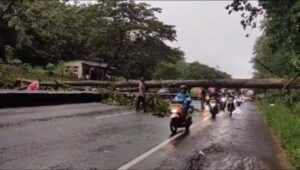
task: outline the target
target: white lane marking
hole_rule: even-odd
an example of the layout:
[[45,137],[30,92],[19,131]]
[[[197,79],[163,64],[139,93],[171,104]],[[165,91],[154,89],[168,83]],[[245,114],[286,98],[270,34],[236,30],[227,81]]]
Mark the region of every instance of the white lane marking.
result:
[[202,122],[204,122],[211,118],[212,117],[206,117],[205,120],[204,118]]
[[132,114],[137,112],[131,111],[131,112],[127,112],[116,114],[114,114],[102,116],[95,117],[95,119],[101,119],[114,117],[123,115],[127,115]]
[[[120,170],[126,170],[132,167],[141,161],[149,156],[163,147],[173,140],[174,140],[184,134],[184,132],[181,132],[163,142],[151,149],[147,151],[141,155],[129,162],[117,169]],[[196,124],[192,125],[190,129],[192,129],[196,127],[201,124],[201,123],[206,121],[210,119],[212,117],[206,117],[206,118],[202,120],[202,122],[200,121]]]

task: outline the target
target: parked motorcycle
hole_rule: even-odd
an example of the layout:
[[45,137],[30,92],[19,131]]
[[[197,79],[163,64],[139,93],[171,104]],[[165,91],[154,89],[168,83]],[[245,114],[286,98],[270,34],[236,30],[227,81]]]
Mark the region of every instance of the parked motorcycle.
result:
[[171,118],[170,125],[170,129],[173,134],[176,133],[178,128],[184,128],[188,131],[192,123],[192,117],[191,115],[193,111],[193,107],[189,107],[191,108],[188,110],[187,116],[183,111],[183,107],[182,109],[183,102],[175,102],[173,101],[170,106]]
[[209,102],[209,106],[210,114],[211,112],[213,119],[219,111],[219,110],[217,102],[213,97],[212,100],[211,98]]
[[231,117],[233,111],[235,110],[234,101],[234,99],[235,101],[234,96],[231,96],[227,97],[227,109],[229,112]]

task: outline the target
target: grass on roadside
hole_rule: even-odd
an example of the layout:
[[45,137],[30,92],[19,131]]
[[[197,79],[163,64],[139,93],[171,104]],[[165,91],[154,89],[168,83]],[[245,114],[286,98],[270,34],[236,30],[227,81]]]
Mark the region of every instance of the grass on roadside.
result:
[[278,102],[274,102],[274,105],[269,105],[271,104],[266,101],[259,101],[257,103],[265,118],[269,125],[273,130],[275,134],[279,139],[283,148],[286,149],[287,152],[290,160],[295,169],[300,169],[300,104],[296,105],[292,108],[289,108],[283,104],[279,100]]
[[[0,64],[0,87],[8,88],[13,86],[15,82],[18,78],[22,78],[34,80],[49,81],[53,81],[53,79],[60,80],[62,79],[62,68],[61,66],[57,66],[51,71],[44,69],[40,67],[35,67],[23,65],[16,65]],[[65,74],[64,79],[66,80],[70,80],[68,79],[72,78]]]

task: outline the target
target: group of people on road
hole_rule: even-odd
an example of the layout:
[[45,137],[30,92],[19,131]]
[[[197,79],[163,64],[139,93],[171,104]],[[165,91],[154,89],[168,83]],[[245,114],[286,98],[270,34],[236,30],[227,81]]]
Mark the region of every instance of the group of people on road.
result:
[[201,106],[203,110],[204,108],[204,104],[208,102],[206,101],[212,98],[213,98],[217,100],[221,98],[222,97],[229,97],[240,96],[241,94],[241,92],[239,90],[235,89],[230,89],[220,88],[211,87],[207,88],[202,88],[200,94],[201,97],[200,102],[201,100]]
[[[210,98],[213,98],[217,100],[221,98],[222,97],[233,97],[238,96],[242,93],[238,90],[234,89],[217,88],[213,87],[210,87],[208,88],[202,88],[200,93],[201,99],[200,98],[202,110],[203,108],[204,110],[204,106]],[[140,111],[142,104],[143,111],[145,112],[147,111],[146,96],[146,87],[144,78],[140,78],[139,84],[138,88],[139,90],[136,102],[136,111]],[[187,112],[192,102],[191,98],[188,93],[188,87],[185,85],[181,85],[179,89],[179,91],[176,96],[173,100],[176,101],[183,101],[183,105],[182,107],[184,112]]]

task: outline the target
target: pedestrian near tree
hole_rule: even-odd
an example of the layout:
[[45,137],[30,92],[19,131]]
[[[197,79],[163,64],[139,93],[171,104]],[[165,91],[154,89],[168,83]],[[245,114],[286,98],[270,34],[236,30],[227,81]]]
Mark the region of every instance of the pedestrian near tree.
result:
[[139,111],[140,109],[140,105],[142,104],[144,112],[146,112],[146,106],[147,108],[146,104],[145,95],[146,89],[145,82],[144,78],[141,78],[139,82],[139,92],[137,97],[136,106],[136,111]]

